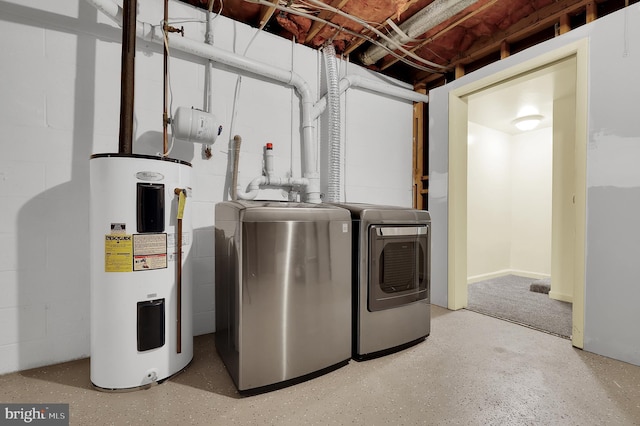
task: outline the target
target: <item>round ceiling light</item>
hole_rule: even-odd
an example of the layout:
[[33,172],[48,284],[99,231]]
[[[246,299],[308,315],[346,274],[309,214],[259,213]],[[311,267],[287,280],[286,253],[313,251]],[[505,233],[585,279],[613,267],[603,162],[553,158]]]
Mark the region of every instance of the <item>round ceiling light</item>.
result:
[[520,117],[512,121],[512,124],[516,126],[519,130],[523,131],[527,131],[535,129],[537,127],[544,117],[544,116],[537,114],[533,115],[529,115]]

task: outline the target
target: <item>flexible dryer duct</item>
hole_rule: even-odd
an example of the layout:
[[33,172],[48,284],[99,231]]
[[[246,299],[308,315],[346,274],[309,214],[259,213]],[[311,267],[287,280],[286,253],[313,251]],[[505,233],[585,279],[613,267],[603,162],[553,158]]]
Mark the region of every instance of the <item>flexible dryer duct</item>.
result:
[[341,202],[341,147],[340,140],[341,136],[340,119],[340,95],[338,79],[338,72],[337,61],[334,48],[332,44],[328,44],[323,49],[326,67],[328,93],[327,91],[328,117],[328,133],[329,169],[328,182],[327,201],[332,202]]
[[[411,40],[419,37],[426,32],[457,14],[472,5],[478,2],[478,0],[435,0],[424,8],[408,19],[399,27],[402,33],[397,33],[392,36],[393,43],[383,42],[384,45],[394,50]],[[378,46],[372,46],[362,54],[360,59],[364,65],[370,65],[374,64],[389,53],[383,48]]]

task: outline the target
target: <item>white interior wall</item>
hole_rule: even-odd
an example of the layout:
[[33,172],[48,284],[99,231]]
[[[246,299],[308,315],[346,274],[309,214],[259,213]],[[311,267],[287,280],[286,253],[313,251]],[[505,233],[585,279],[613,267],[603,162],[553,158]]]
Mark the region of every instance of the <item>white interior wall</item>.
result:
[[[640,273],[640,230],[636,225],[636,213],[640,208],[640,171],[635,160],[640,156],[640,126],[635,106],[640,95],[640,85],[636,84],[636,77],[640,72],[640,6],[634,4],[567,33],[485,67],[445,86],[430,91],[430,182],[429,205],[432,218],[432,303],[447,306],[448,273],[447,252],[448,182],[449,92],[584,39],[588,40],[587,147],[586,177],[587,177],[584,310],[584,349],[613,358],[640,365],[640,340],[636,324],[640,323],[640,312],[637,308],[640,290],[636,280]],[[615,69],[615,78],[610,77]]]
[[535,277],[549,276],[551,255],[551,170],[552,128],[546,128],[512,135],[471,122],[469,126],[468,163],[467,269],[468,283],[508,274]]
[[467,232],[467,273],[468,281],[473,282],[504,274],[510,269],[511,238],[511,198],[511,137],[507,134],[469,121],[468,130],[468,179],[467,194],[468,199]]
[[[391,100],[384,103],[379,103],[377,109],[362,110],[362,106],[376,101],[377,96],[369,92],[361,91],[352,91],[347,93],[346,119],[345,156],[347,162],[350,166],[344,174],[345,194],[349,201],[412,207],[412,148],[413,130],[412,121],[413,107],[411,103]],[[394,126],[380,126],[371,124],[393,122]],[[371,144],[377,140],[381,144]]]
[[[37,0],[8,0],[0,2],[0,99],[0,148],[0,245],[0,374],[88,356],[89,345],[89,156],[94,153],[116,152],[118,148],[121,30],[83,0],[44,2]],[[193,212],[194,244],[191,251],[194,270],[194,330],[196,334],[214,332],[214,204],[227,198],[229,140],[237,133],[243,138],[240,166],[240,183],[245,185],[262,171],[262,146],[267,142],[274,143],[276,173],[301,175],[299,98],[292,88],[251,75],[244,75],[238,98],[234,98],[238,74],[220,65],[214,66],[212,110],[225,127],[214,146],[212,159],[204,159],[200,147],[177,141],[171,156],[194,164]],[[345,161],[347,201],[383,202],[410,206],[412,129],[411,124],[412,104],[349,88],[346,99],[344,132],[349,154]],[[162,149],[162,48],[137,39],[134,153],[154,154]],[[256,37],[246,56],[296,73],[306,80],[316,97],[320,91],[321,58],[316,51],[263,32]],[[173,106],[204,107],[204,77],[206,61],[175,51],[171,61]],[[257,30],[219,16],[214,22],[214,45],[241,54]],[[161,0],[139,2],[138,20],[159,24],[162,13]],[[201,10],[171,1],[170,16],[202,21],[204,15]],[[182,23],[188,38],[204,41],[204,23]],[[373,73],[350,65],[349,71],[377,78]],[[376,168],[358,161],[359,156],[372,156]],[[235,104],[237,112],[233,132],[230,128]],[[371,189],[376,187],[385,188],[380,194]],[[268,195],[282,197],[277,190]],[[376,115],[380,109],[388,115]]]
[[552,127],[548,127],[536,130],[512,135],[511,170],[511,199],[512,203],[510,268],[515,274],[537,278],[550,275],[551,261],[551,219],[552,185],[552,148],[553,144]]

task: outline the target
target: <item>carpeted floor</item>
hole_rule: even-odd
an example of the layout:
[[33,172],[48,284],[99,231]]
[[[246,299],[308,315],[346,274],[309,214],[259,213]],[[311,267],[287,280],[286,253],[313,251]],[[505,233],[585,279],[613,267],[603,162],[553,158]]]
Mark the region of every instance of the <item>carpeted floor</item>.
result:
[[571,318],[572,312],[572,304],[550,299],[547,294],[530,291],[530,285],[535,279],[512,275],[508,275],[475,283],[468,285],[468,310],[507,320],[566,338],[570,338],[572,326]]

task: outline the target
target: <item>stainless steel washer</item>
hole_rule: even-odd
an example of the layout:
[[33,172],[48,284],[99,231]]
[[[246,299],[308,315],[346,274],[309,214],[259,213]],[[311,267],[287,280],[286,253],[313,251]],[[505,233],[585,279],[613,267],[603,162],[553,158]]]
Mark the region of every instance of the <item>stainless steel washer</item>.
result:
[[424,340],[430,333],[430,216],[427,211],[391,206],[350,203],[335,203],[334,205],[348,209],[351,213],[353,224],[352,240],[353,244],[352,260],[353,304],[352,324],[353,328],[352,357],[357,360],[375,357],[407,347]]
[[256,393],[298,382],[346,364],[351,357],[351,277],[351,219],[348,210],[326,205],[293,203],[232,201],[217,203],[215,212],[216,306],[216,347],[239,391],[246,393]]

